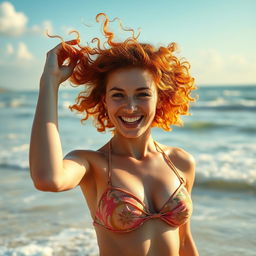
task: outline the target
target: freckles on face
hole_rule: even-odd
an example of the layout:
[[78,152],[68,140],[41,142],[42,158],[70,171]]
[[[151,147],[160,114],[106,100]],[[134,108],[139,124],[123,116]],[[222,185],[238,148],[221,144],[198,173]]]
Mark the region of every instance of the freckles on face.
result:
[[156,109],[157,99],[157,89],[154,82],[152,74],[147,70],[136,68],[126,68],[117,70],[110,74],[108,77],[106,89],[106,106],[109,118],[116,128],[120,127],[121,129],[132,130],[144,127],[148,128],[151,124],[154,118]]

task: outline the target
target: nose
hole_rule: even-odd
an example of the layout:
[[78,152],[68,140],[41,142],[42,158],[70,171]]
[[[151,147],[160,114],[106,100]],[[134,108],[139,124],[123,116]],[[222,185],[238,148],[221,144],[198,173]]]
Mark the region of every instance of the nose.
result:
[[137,111],[137,105],[135,101],[135,100],[130,98],[129,100],[128,98],[128,101],[126,105],[125,109],[127,113],[134,113],[132,112]]

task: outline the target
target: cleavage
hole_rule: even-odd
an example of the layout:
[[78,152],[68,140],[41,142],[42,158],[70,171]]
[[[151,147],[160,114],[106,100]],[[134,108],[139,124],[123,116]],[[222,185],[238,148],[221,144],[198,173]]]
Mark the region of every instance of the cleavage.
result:
[[[153,176],[139,177],[124,170],[118,169],[112,169],[111,179],[111,183],[114,188],[118,188],[132,194],[136,198],[143,202],[149,212],[156,213],[160,211],[160,210],[175,192],[180,185],[180,181],[176,175],[172,171],[168,176],[170,183],[173,181],[172,187],[164,182],[164,178],[157,178]],[[118,173],[118,175],[115,174]]]

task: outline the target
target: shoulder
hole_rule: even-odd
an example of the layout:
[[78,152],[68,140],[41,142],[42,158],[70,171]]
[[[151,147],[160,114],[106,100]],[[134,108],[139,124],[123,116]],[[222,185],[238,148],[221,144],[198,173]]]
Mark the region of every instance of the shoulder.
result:
[[74,174],[76,175],[81,174],[79,177],[81,176],[80,183],[79,181],[80,186],[90,186],[90,184],[94,183],[103,176],[106,168],[107,166],[107,160],[106,155],[103,151],[85,150],[81,150],[77,149],[79,150],[74,150],[69,152],[64,158],[63,162],[63,166],[70,177]]
[[187,173],[188,172],[193,172],[195,168],[196,163],[195,160],[194,156],[188,152],[181,148],[177,148],[175,147],[171,149],[172,157],[176,158],[178,160],[176,160],[179,164],[179,169],[183,172]]
[[169,157],[182,176],[183,176],[186,182],[186,187],[187,187],[189,191],[191,191],[194,183],[195,175],[196,162],[194,156],[188,152],[181,148],[175,147],[168,147],[168,153]]
[[89,171],[93,167],[95,166],[95,162],[99,164],[106,159],[105,156],[104,152],[99,151],[87,150],[74,150],[72,151],[71,151],[65,155],[64,160],[69,161],[75,162],[81,166],[85,167],[85,169]]
[[185,173],[189,172],[193,172],[195,168],[196,162],[194,157],[193,156],[193,155],[181,148],[168,146],[159,144],[163,151],[167,154],[170,159],[179,170]]

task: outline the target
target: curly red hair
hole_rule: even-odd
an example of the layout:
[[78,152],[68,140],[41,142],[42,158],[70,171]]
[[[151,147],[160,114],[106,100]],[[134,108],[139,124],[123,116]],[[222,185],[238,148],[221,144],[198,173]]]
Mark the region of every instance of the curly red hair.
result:
[[73,86],[85,85],[85,90],[79,93],[75,104],[69,107],[71,110],[75,110],[85,115],[81,122],[85,121],[92,115],[97,130],[101,132],[114,127],[107,114],[103,101],[106,89],[106,82],[109,74],[118,69],[128,67],[139,67],[150,71],[158,88],[159,106],[157,108],[155,117],[152,123],[152,127],[160,127],[167,131],[171,130],[170,125],[177,125],[181,126],[183,123],[179,115],[190,115],[189,110],[189,104],[196,100],[190,95],[192,90],[196,89],[194,79],[189,72],[190,65],[187,61],[180,59],[173,54],[178,46],[174,42],[165,47],[154,48],[151,44],[143,43],[139,43],[133,29],[124,29],[120,23],[122,29],[131,32],[132,36],[122,42],[113,42],[114,34],[108,30],[109,19],[103,12],[96,16],[97,23],[100,17],[104,17],[103,29],[103,33],[106,39],[102,48],[100,39],[94,38],[91,42],[97,42],[97,47],[82,46],[79,44],[80,40],[78,32],[72,31],[78,34],[77,40],[73,40],[71,44],[77,44],[79,48],[70,47],[62,40],[63,47],[70,57],[70,59],[77,59],[78,63],[70,79]]

